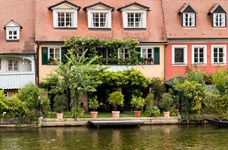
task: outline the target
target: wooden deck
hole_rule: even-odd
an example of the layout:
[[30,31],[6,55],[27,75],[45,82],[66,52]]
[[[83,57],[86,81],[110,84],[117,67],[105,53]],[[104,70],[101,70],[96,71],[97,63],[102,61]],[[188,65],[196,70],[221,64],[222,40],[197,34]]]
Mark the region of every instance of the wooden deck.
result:
[[95,127],[106,126],[139,126],[145,123],[144,122],[143,120],[134,120],[130,119],[132,120],[96,120],[88,121],[90,125],[97,126]]

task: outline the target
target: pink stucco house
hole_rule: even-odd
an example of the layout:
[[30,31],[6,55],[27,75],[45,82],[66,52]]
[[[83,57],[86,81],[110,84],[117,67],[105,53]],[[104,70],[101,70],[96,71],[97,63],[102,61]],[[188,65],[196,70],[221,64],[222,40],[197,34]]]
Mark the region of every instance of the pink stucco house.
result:
[[228,68],[227,61],[228,56],[227,51],[228,41],[227,18],[228,4],[226,0],[212,0],[208,1],[196,0],[179,0],[177,1],[163,0],[164,16],[164,20],[168,44],[166,47],[165,60],[165,78],[170,79],[181,75],[185,75],[188,68],[192,68],[197,66],[199,70],[208,72],[209,73],[215,73],[219,67],[224,68]]

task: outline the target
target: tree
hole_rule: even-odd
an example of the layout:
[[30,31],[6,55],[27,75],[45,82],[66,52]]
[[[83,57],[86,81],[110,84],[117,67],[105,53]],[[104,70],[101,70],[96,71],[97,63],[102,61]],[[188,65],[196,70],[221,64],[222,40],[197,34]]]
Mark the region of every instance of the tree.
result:
[[52,87],[52,90],[51,90],[53,94],[62,93],[70,91],[72,95],[70,96],[74,98],[73,105],[75,109],[77,105],[79,100],[80,96],[87,93],[88,92],[94,92],[96,91],[96,87],[102,83],[100,79],[96,77],[107,69],[107,67],[103,67],[99,65],[95,65],[92,63],[100,58],[96,56],[91,59],[84,58],[87,51],[86,49],[81,56],[79,54],[76,46],[71,46],[73,47],[67,51],[69,52],[65,56],[67,60],[66,63],[61,62],[56,60],[56,65],[57,63],[58,67],[55,71],[55,72],[58,76],[58,81],[55,87]]

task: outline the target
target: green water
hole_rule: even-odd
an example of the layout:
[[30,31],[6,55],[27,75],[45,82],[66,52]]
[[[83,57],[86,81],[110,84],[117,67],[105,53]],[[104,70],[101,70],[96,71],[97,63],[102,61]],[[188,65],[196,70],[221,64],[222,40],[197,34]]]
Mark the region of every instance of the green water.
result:
[[205,150],[222,150],[228,149],[228,129],[219,129],[212,126],[186,126],[184,125],[180,126],[176,125],[166,126],[142,126],[138,128],[98,128],[100,129],[85,127],[72,127],[62,128],[63,127],[54,128],[0,128],[0,150],[153,150],[151,149],[160,150],[181,150],[185,149],[190,150],[200,149]]

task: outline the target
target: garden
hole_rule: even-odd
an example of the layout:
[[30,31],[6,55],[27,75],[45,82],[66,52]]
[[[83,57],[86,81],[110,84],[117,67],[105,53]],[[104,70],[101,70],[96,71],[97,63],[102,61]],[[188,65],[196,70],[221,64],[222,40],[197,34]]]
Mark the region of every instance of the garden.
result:
[[[95,41],[80,41],[79,43],[77,38],[71,38],[65,42],[65,46],[70,47],[70,49],[64,57],[65,61],[54,60],[58,67],[46,77],[41,85],[28,84],[18,90],[18,94],[12,97],[6,97],[3,90],[0,91],[0,118],[29,118],[32,120],[36,120],[41,116],[52,118],[58,117],[73,118],[86,117],[84,118],[109,117],[136,117],[145,116],[150,117],[163,116],[167,117],[181,115],[182,119],[188,120],[193,119],[204,118],[206,115],[221,120],[228,120],[228,90],[228,70],[219,68],[215,74],[209,74],[205,72],[199,72],[196,65],[195,69],[189,69],[185,77],[177,77],[171,80],[165,82],[159,78],[155,78],[149,79],[144,77],[142,73],[134,69],[114,72],[108,71],[108,67],[101,65],[97,63],[101,57],[94,55],[90,57],[86,57],[88,49],[81,53],[79,51],[79,47],[82,43],[88,47],[91,46],[95,53]],[[115,42],[112,39],[113,46],[109,40],[109,47],[118,45],[121,47],[126,46],[126,43]],[[137,41],[131,47],[132,51],[136,52],[135,50]],[[103,42],[103,46],[107,45],[107,41]],[[85,101],[80,101],[83,96]],[[134,40],[127,40],[130,43]],[[138,55],[135,52],[135,57]],[[91,111],[91,117],[89,113]]]

